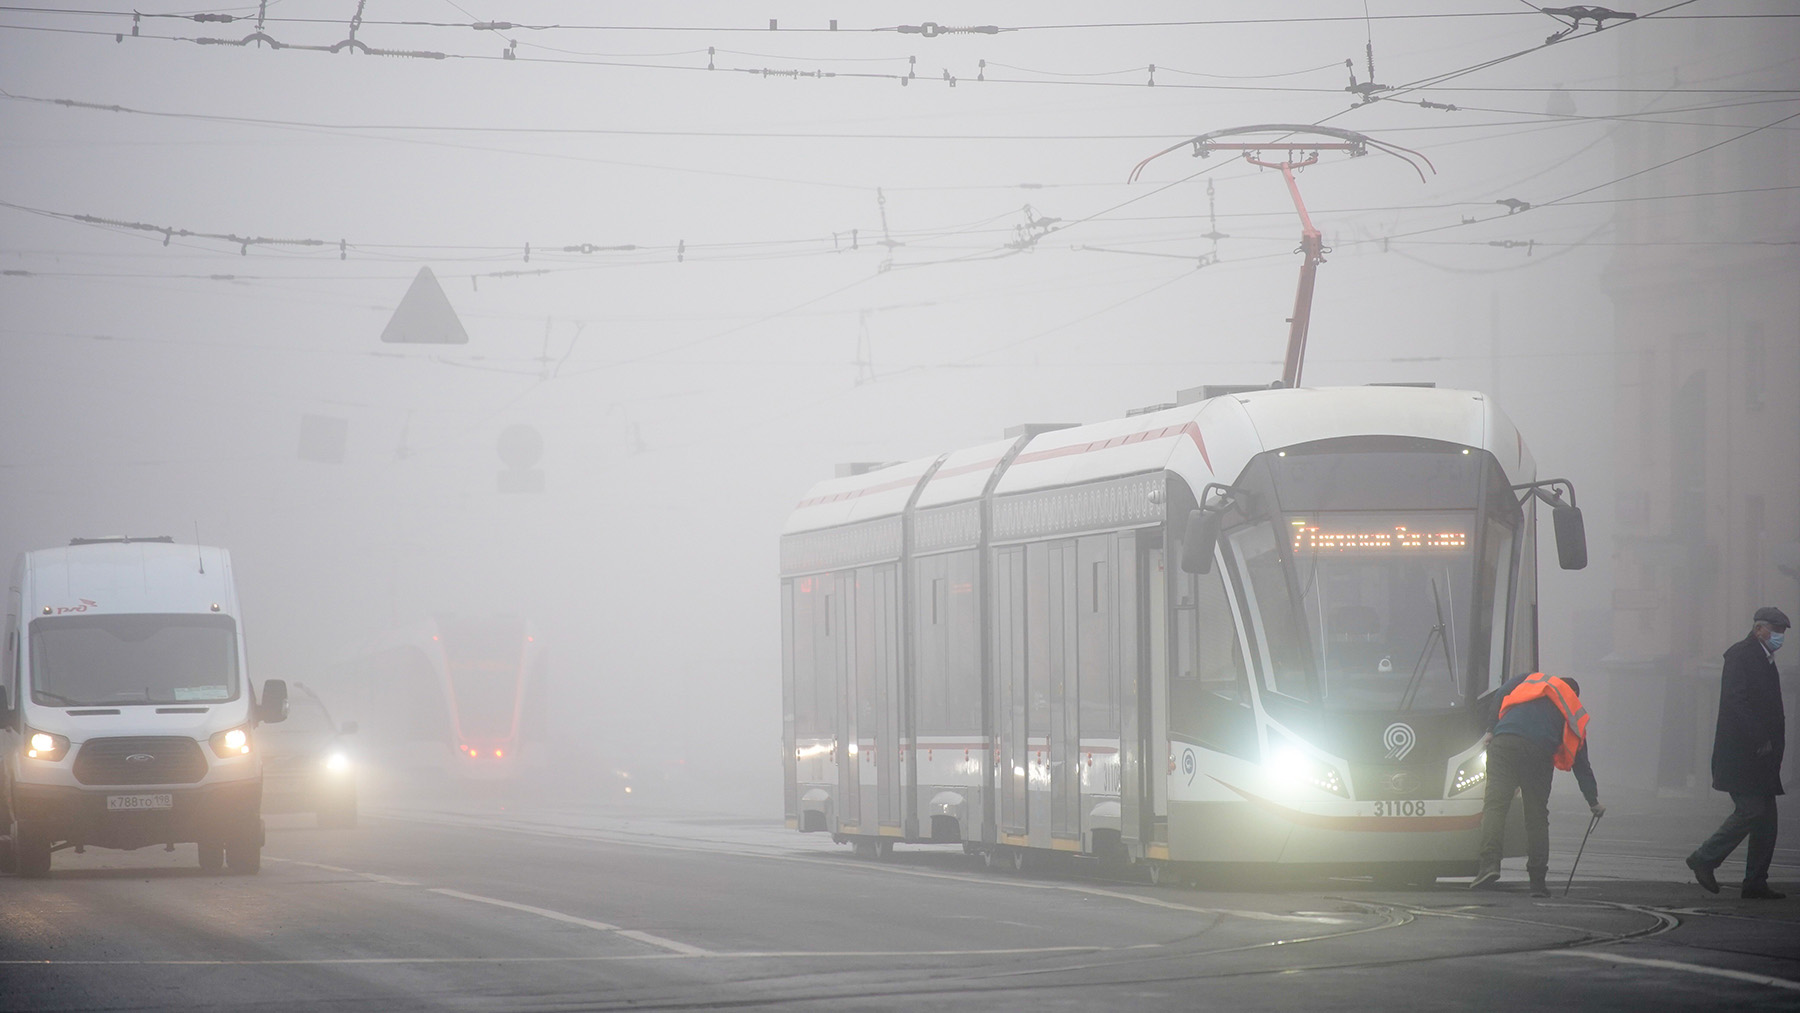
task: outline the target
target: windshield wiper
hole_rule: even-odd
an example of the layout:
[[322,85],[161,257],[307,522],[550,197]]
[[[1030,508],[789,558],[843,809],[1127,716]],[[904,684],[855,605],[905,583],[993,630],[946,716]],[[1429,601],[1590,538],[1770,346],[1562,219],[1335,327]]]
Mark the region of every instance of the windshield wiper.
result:
[[47,702],[52,702],[64,706],[85,706],[85,705],[56,693],[34,688],[33,693],[34,698],[42,698]]
[[1436,579],[1432,577],[1431,584],[1437,622],[1429,632],[1398,709],[1403,712],[1410,710],[1427,668],[1427,663],[1434,641],[1441,646],[1452,687],[1459,685],[1453,656],[1449,647],[1441,597]]

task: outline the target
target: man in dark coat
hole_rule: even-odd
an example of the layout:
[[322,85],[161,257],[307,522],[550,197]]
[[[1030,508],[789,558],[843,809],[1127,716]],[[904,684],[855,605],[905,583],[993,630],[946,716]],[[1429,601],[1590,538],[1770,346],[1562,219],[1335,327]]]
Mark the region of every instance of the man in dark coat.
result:
[[1769,888],[1767,878],[1777,836],[1776,796],[1784,793],[1780,775],[1785,743],[1785,719],[1778,671],[1772,656],[1782,645],[1790,619],[1776,607],[1761,607],[1755,612],[1751,634],[1725,651],[1712,765],[1714,789],[1729,792],[1736,808],[1715,833],[1685,860],[1700,885],[1712,894],[1720,890],[1713,871],[1748,837],[1749,844],[1741,896],[1747,899],[1783,899],[1785,895]]

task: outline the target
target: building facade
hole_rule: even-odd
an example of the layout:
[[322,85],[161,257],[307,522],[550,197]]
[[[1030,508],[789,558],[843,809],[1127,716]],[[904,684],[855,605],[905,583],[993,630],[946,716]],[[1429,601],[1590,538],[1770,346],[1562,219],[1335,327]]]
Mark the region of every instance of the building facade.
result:
[[[1722,651],[1747,633],[1754,608],[1768,603],[1800,615],[1800,188],[1793,152],[1800,120],[1775,123],[1795,109],[1758,89],[1800,89],[1800,71],[1792,61],[1800,36],[1782,20],[1624,25],[1617,30],[1623,120],[1613,133],[1618,177],[1661,165],[1593,195],[1615,199],[1614,257],[1603,281],[1615,306],[1615,503],[1590,507],[1591,522],[1611,523],[1615,549],[1609,641],[1593,703],[1604,722],[1608,780],[1666,791],[1707,791]],[[1782,658],[1789,725],[1788,778],[1794,780],[1800,671],[1795,651]]]

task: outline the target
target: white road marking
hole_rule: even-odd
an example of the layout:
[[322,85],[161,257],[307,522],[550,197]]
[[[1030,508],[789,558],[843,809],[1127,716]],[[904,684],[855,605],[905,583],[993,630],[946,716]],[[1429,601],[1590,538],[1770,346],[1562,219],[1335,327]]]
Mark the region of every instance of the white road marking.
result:
[[1633,957],[1605,951],[1587,950],[1543,950],[1543,955],[1554,956],[1577,957],[1621,964],[1650,967],[1724,978],[1789,990],[1800,991],[1800,982],[1752,973],[1664,959]]
[[[649,933],[520,903],[482,896],[447,888],[428,888],[430,892],[445,896],[507,908],[570,924],[610,933],[684,956],[711,956],[711,951]],[[299,860],[266,856],[265,860],[355,876],[386,885],[418,887],[421,883],[380,874],[359,872],[349,868]]]
[[[1356,919],[1305,913],[1286,914],[1249,910],[1200,907],[1147,896],[1070,883],[1022,881],[871,864],[844,867],[880,873],[912,876],[1000,888],[1050,890],[1078,893],[1171,910],[1201,914],[1232,916],[1251,920],[1331,925],[1355,924]],[[383,818],[397,821],[565,840],[576,840],[663,851],[727,855],[767,860],[817,863],[819,857],[830,853],[817,851],[800,854],[776,851],[756,851],[729,845],[696,845],[669,838],[633,841],[596,828],[548,828],[490,823],[478,824],[463,820],[435,818],[421,815],[383,813]]]
[[361,872],[341,866],[268,856],[264,856],[264,861],[277,862],[318,869],[346,875],[353,875],[370,881],[388,885],[407,886],[420,886],[417,882],[379,874]]
[[552,910],[500,899],[482,896],[446,888],[429,888],[432,893],[524,912],[557,921],[615,934],[686,956],[711,956],[707,950],[637,930],[628,930],[616,925],[583,918]]

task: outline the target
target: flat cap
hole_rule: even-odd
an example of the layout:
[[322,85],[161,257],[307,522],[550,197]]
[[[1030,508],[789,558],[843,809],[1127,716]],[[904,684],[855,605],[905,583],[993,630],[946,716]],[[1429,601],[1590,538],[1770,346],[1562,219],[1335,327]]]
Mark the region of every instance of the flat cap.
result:
[[1786,628],[1792,625],[1787,615],[1777,608],[1772,606],[1764,606],[1756,610],[1753,617],[1753,622],[1762,623],[1767,623],[1773,627]]

